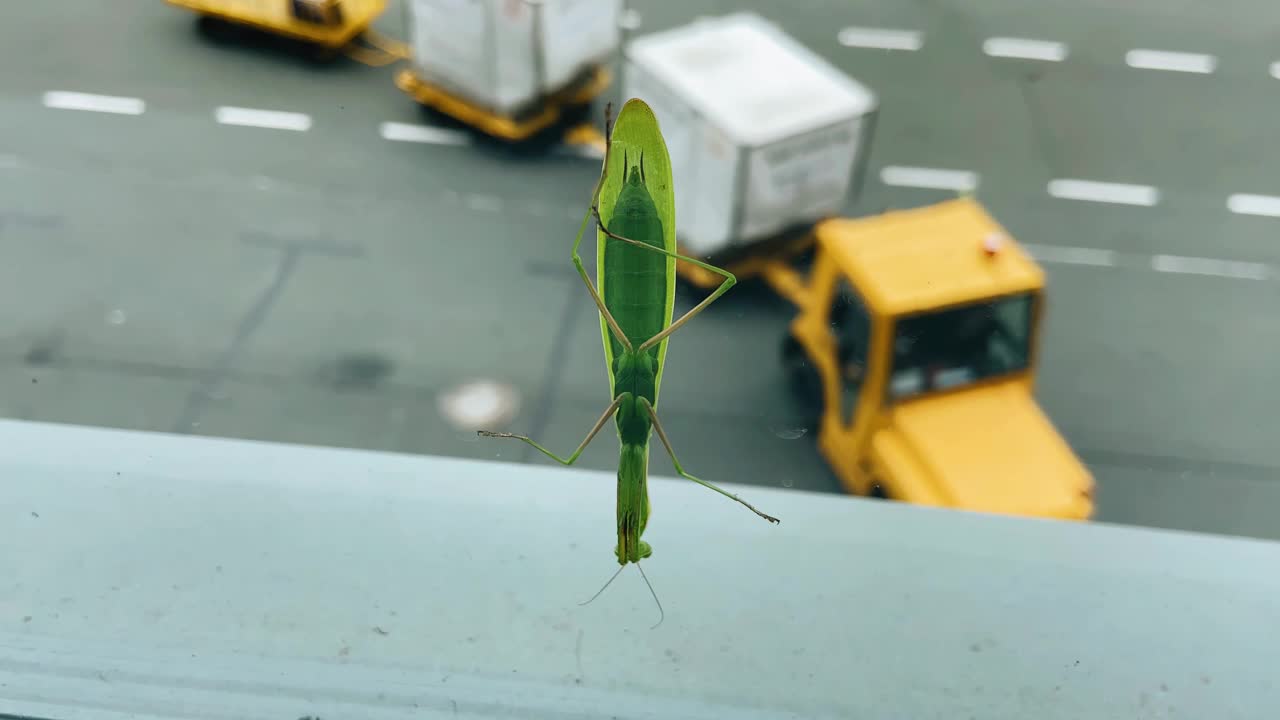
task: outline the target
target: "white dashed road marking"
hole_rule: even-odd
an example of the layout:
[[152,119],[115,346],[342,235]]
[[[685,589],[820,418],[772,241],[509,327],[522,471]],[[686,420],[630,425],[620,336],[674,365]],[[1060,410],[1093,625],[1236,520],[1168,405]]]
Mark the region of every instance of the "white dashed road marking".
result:
[[1211,55],[1203,54],[1164,51],[1143,49],[1130,50],[1126,55],[1126,64],[1133,68],[1161,70],[1191,73],[1210,74],[1215,70],[1217,63],[1217,58]]
[[63,91],[50,91],[43,94],[43,104],[48,108],[100,112],[131,115],[141,115],[145,110],[145,102],[138,98],[102,95]]
[[984,41],[983,48],[984,53],[993,57],[1012,58],[1059,62],[1064,61],[1068,54],[1068,48],[1064,43],[1048,41],[1016,38],[991,38]]
[[1233,194],[1228,199],[1227,206],[1232,213],[1273,217],[1280,217],[1280,197],[1272,196],[1245,194]]
[[1037,261],[1043,262],[1106,267],[1112,267],[1116,265],[1116,253],[1111,250],[1077,247],[1050,246],[1038,245],[1023,245]]
[[470,145],[470,138],[464,132],[427,126],[392,122],[385,122],[380,124],[380,135],[385,139],[391,141],[454,145]]
[[1222,260],[1218,259],[1167,255],[1155,255],[1151,261],[1151,268],[1158,272],[1205,275],[1224,277],[1238,279],[1265,280],[1269,275],[1269,268],[1261,263]]
[[1055,179],[1048,183],[1048,192],[1051,196],[1063,199],[1146,206],[1155,206],[1159,200],[1159,191],[1151,186],[1101,182],[1072,179]]
[[967,171],[905,166],[886,166],[881,171],[881,179],[884,184],[894,186],[959,191],[972,191],[977,187],[978,177],[975,173]]
[[1024,245],[1025,249],[1039,262],[1050,265],[1068,265],[1101,267],[1148,268],[1159,273],[1209,276],[1236,280],[1267,280],[1274,276],[1271,266],[1261,263],[1162,254],[1151,256],[1124,254],[1102,249],[1062,246]]
[[869,28],[847,27],[840,31],[838,35],[839,42],[846,47],[855,47],[875,49],[916,51],[922,47],[922,34],[914,31],[893,30]]
[[306,131],[310,129],[312,121],[309,115],[300,113],[276,111],[237,107],[221,106],[216,109],[215,116],[217,122],[221,124],[296,131]]
[[[1100,267],[1142,267],[1146,262],[1156,272],[1266,281],[1276,275],[1268,264],[1179,255],[1125,256],[1108,249],[1037,245],[1023,245],[1036,260],[1044,263]],[[1074,179],[1056,179],[1049,182],[1047,192],[1055,198],[1151,207],[1160,203],[1160,191],[1153,186]],[[884,166],[879,174],[884,185],[971,193],[979,185],[979,175],[972,171],[910,166]],[[52,90],[43,94],[44,105],[51,108],[138,115],[146,110],[142,99]],[[313,119],[307,114],[225,106],[216,108],[215,120],[222,124],[299,131],[310,130]],[[982,47],[988,56],[1060,62],[1066,58],[1069,49],[1062,43],[1012,38],[989,38]],[[1134,49],[1125,59],[1133,67],[1211,74],[1217,63],[1213,56]],[[463,131],[413,124],[385,122],[378,126],[381,137],[389,141],[449,145],[469,145],[472,137]],[[917,51],[923,45],[920,32],[847,28],[840,33],[840,42],[846,46]],[[1280,218],[1280,196],[1237,193],[1229,196],[1225,205],[1234,214]],[[485,194],[449,194],[473,211],[498,213],[507,208],[501,197]],[[471,396],[461,404],[491,405],[494,397],[507,394],[503,389],[496,392],[493,384],[481,382],[469,388]],[[586,157],[600,157],[595,148],[567,144],[561,151]],[[0,155],[0,168],[12,169],[24,167],[21,159],[11,155]],[[255,179],[254,186],[262,190],[276,189],[276,182],[264,177]],[[574,220],[581,220],[582,209],[573,206],[565,211]],[[537,215],[545,215],[550,208],[539,206],[527,209]],[[1280,61],[1271,65],[1270,73],[1280,80]],[[475,408],[475,414],[488,415],[494,410]]]

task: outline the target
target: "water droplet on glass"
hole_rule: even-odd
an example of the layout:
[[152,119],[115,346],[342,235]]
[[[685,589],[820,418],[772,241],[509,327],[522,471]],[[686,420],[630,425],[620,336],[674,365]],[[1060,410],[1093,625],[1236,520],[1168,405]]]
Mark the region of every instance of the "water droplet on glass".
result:
[[770,424],[770,431],[781,439],[788,440],[794,440],[800,438],[808,432],[807,428],[798,425],[781,423]]
[[781,483],[783,487],[788,488],[792,488],[794,485],[794,481],[789,477],[783,478]]
[[114,309],[107,313],[106,320],[110,325],[120,325],[124,324],[127,318],[123,310],[118,309]]

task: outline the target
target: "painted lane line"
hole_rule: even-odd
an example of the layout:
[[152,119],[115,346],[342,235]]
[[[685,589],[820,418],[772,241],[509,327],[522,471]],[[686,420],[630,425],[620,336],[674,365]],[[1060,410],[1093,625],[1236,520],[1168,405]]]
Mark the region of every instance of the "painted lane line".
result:
[[379,129],[381,137],[388,141],[451,145],[467,145],[471,144],[471,138],[465,132],[434,127],[393,122],[382,122]]
[[1126,64],[1133,68],[1161,70],[1192,73],[1207,74],[1214,72],[1217,64],[1217,57],[1206,54],[1176,52],[1142,49],[1135,49],[1126,53]]
[[1151,264],[1152,269],[1158,272],[1205,275],[1237,279],[1266,280],[1269,275],[1269,268],[1261,263],[1223,260],[1219,259],[1169,255],[1157,255],[1152,257]]
[[297,131],[306,131],[310,129],[312,120],[309,115],[299,113],[265,110],[239,107],[221,106],[216,109],[215,114],[216,121],[220,124]]
[[1079,247],[1033,245],[1023,245],[1027,250],[1038,262],[1055,263],[1104,267],[1114,267],[1116,263],[1116,253],[1111,250]]
[[992,37],[983,42],[983,51],[987,56],[1006,58],[1012,58],[1058,62],[1065,60],[1068,54],[1068,48],[1066,44],[1058,42],[1028,39],[1001,37]]
[[1280,62],[1275,62],[1270,65],[1270,73],[1273,78],[1280,79]]
[[843,46],[875,49],[916,51],[922,47],[922,33],[914,31],[893,30],[870,28],[848,27],[841,30],[838,35],[838,40]]
[[1280,197],[1248,194],[1234,194],[1228,197],[1227,206],[1232,213],[1272,217],[1280,217]]
[[132,115],[141,115],[145,110],[145,102],[139,98],[101,95],[66,91],[50,91],[43,94],[43,104],[48,108],[99,112]]
[[1055,198],[1131,205],[1154,206],[1159,202],[1159,190],[1150,186],[1101,182],[1072,179],[1055,179],[1048,183],[1048,193]]
[[886,166],[881,171],[880,175],[882,183],[892,186],[958,191],[972,191],[977,187],[978,177],[976,173],[966,171],[919,167],[897,166]]

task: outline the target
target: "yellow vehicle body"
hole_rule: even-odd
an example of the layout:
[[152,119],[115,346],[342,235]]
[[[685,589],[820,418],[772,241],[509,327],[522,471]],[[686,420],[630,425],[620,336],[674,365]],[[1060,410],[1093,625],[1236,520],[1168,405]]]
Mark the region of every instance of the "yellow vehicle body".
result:
[[[611,73],[606,68],[597,66],[584,74],[581,78],[556,92],[541,98],[537,104],[526,111],[513,115],[502,114],[470,101],[446,88],[431,82],[410,68],[403,69],[396,77],[396,86],[419,103],[451,117],[490,136],[513,142],[525,140],[557,123],[569,109],[589,106],[612,82]],[[583,143],[603,147],[603,140],[585,139]]]
[[203,17],[252,28],[333,50],[345,47],[367,30],[372,23],[385,11],[387,0],[165,0],[168,4],[194,12]]
[[910,503],[1003,514],[1083,520],[1092,516],[1094,480],[1034,399],[1034,374],[1046,283],[1042,269],[974,199],[962,198],[924,207],[857,219],[827,219],[814,227],[815,257],[807,279],[782,260],[765,261],[764,278],[799,308],[782,351],[796,388],[817,406],[818,447],[846,489],[855,495],[882,494]]

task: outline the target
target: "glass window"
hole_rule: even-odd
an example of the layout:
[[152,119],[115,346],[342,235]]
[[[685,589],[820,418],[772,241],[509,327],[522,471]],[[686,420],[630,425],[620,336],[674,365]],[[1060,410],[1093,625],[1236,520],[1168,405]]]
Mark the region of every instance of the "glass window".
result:
[[892,370],[889,385],[890,400],[900,400],[934,390],[942,390],[1025,369],[1029,361],[1031,322],[1033,295],[1029,293],[905,318],[898,322],[894,337]]
[[842,399],[842,417],[846,423],[851,421],[858,395],[866,370],[867,355],[870,339],[871,321],[864,304],[847,279],[840,279],[830,316],[832,329],[837,345],[837,358],[841,373]]

